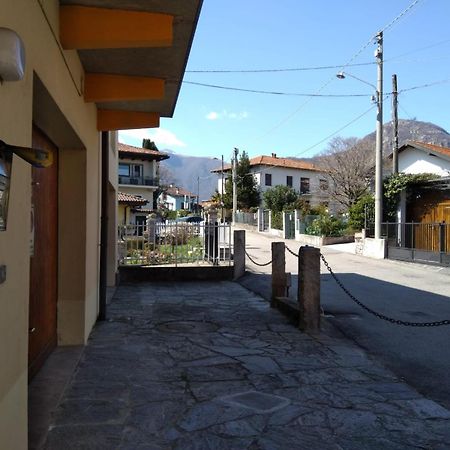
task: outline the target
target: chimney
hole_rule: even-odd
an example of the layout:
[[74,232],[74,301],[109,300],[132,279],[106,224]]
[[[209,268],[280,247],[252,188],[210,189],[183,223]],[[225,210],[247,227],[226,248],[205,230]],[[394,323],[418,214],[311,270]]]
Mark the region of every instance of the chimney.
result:
[[273,153],[271,154],[272,158],[277,158],[277,157],[276,153]]

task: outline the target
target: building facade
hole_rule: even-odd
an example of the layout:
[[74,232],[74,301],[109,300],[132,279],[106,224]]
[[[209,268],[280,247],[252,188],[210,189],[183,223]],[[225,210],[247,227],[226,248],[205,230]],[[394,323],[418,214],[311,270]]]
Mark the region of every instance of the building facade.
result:
[[170,157],[168,154],[150,149],[136,147],[119,143],[118,148],[119,161],[118,166],[118,183],[120,191],[124,193],[140,197],[147,201],[147,208],[150,210],[154,208],[156,200],[155,194],[159,187],[159,162]]
[[[181,83],[175,80],[166,86],[165,79],[182,80],[202,0],[155,2],[141,6],[135,4],[132,11],[123,10],[125,3],[117,0],[83,1],[81,5],[55,0],[43,2],[0,0],[0,48],[2,53],[0,96],[0,216],[0,361],[0,448],[22,450],[28,447],[28,425],[36,419],[27,410],[28,384],[56,346],[84,345],[104,306],[103,287],[114,284],[116,272],[117,201],[118,163],[116,129],[158,127],[160,117],[172,117]],[[128,31],[116,26],[120,21],[129,23]]]
[[[292,187],[295,191],[299,193],[301,198],[312,207],[322,205],[329,209],[330,212],[337,212],[338,206],[332,199],[330,195],[331,189],[331,181],[324,171],[307,162],[293,159],[277,157],[275,153],[270,156],[258,156],[250,159],[250,171],[253,175],[257,183],[261,196],[261,202],[263,206],[263,194],[269,189],[279,185]],[[231,175],[231,166],[227,164],[224,168],[224,184],[227,178]],[[218,193],[222,192],[221,176],[218,181]],[[215,169],[213,172],[221,175],[221,169]],[[225,186],[223,185],[223,192],[225,192]]]
[[177,211],[182,210],[193,211],[197,202],[197,196],[183,188],[178,187],[174,186],[169,186],[159,195],[158,200],[158,205],[161,205],[171,211]]

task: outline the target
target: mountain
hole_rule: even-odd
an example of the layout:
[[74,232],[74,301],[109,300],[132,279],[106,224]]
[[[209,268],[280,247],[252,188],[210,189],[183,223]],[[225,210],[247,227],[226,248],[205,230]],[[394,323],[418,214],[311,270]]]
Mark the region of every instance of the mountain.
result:
[[[218,176],[210,173],[210,170],[220,167],[221,161],[212,157],[198,157],[178,154],[172,151],[173,150],[161,150],[171,155],[170,158],[161,162],[161,167],[165,170],[169,172],[169,181],[192,192],[197,195],[198,186],[197,177],[200,177],[200,200],[208,200],[217,188]],[[409,140],[415,140],[450,147],[450,134],[445,130],[435,124],[413,120],[399,120],[399,145],[401,146]],[[384,154],[387,155],[392,151],[392,125],[390,122],[383,125],[383,146]],[[362,138],[375,146],[375,131]],[[301,158],[302,160],[314,163],[317,161],[317,156],[310,158]]]
[[[450,134],[444,129],[434,124],[427,122],[423,122],[415,120],[401,120],[400,118],[398,126],[399,147],[411,140],[440,145],[446,147],[450,147]],[[392,152],[393,142],[393,130],[392,123],[390,122],[383,125],[383,152],[386,156]],[[375,145],[376,140],[376,135],[374,131],[361,139],[367,141]]]
[[180,187],[182,187],[197,195],[199,190],[200,201],[204,200],[208,200],[217,188],[218,184],[218,176],[209,172],[221,166],[221,161],[210,157],[200,157],[177,154],[171,150],[166,149],[161,151],[169,154],[170,158],[161,162],[160,164],[162,175],[164,172],[169,181]]

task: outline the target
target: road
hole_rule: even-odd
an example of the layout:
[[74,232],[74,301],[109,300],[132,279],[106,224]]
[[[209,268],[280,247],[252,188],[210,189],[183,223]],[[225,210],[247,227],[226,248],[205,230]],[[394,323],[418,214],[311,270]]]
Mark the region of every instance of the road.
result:
[[[321,271],[321,302],[327,319],[351,339],[425,396],[450,409],[450,325],[424,328],[396,325],[382,320],[368,313],[350,299],[339,287],[322,264]],[[339,251],[332,247],[322,247],[322,252],[332,268],[344,285],[356,298],[381,314],[406,321],[419,322],[439,321],[450,318],[450,269],[385,260],[376,260]],[[270,276],[271,266],[259,267],[247,260],[247,270],[251,272],[243,278],[242,284],[267,298],[270,296]],[[281,239],[246,231],[246,247],[248,254],[254,257],[257,262],[264,263],[271,260],[270,243]],[[286,271],[297,274],[297,258],[286,252]],[[300,244],[291,240],[285,240],[286,246],[297,252]],[[297,277],[293,275],[293,285],[290,291],[290,297],[295,298],[297,287]]]

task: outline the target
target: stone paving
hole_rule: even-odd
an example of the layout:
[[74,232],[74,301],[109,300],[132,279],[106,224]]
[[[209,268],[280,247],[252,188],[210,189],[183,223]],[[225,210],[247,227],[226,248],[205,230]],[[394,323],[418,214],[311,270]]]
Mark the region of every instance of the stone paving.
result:
[[367,356],[361,349],[345,339],[326,324],[320,336],[313,337],[300,332],[261,298],[232,282],[185,283],[144,283],[119,287],[108,311],[109,320],[96,326],[70,384],[54,416],[45,449],[199,449],[356,449],[450,449],[450,412],[439,405],[426,399]]

